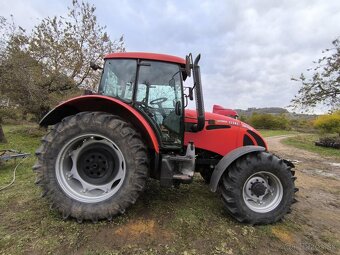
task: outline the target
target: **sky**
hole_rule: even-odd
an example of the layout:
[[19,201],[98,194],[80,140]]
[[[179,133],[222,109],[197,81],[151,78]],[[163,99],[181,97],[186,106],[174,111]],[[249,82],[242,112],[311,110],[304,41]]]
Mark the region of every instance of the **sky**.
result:
[[[194,56],[201,54],[201,71],[206,110],[211,111],[214,103],[228,108],[246,109],[250,107],[287,107],[301,85],[297,82],[291,81],[291,77],[298,77],[308,69],[314,66],[313,62],[322,57],[322,50],[331,47],[331,42],[340,36],[340,1],[336,0],[242,0],[200,0],[89,0],[96,8],[96,14],[100,25],[106,26],[106,30],[112,39],[117,39],[124,35],[126,51],[135,51],[163,53],[183,57],[191,52]],[[67,6],[71,6],[71,0],[48,1],[44,0],[0,0],[0,15],[8,18],[12,14],[17,25],[30,30],[43,18],[49,16],[67,16]],[[318,108],[315,113],[320,113],[328,109]],[[189,80],[185,85],[193,85]]]

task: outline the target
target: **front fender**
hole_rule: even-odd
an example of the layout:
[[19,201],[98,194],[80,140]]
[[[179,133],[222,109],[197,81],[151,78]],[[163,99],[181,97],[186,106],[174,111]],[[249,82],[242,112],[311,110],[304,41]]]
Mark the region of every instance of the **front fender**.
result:
[[59,122],[64,118],[68,116],[74,115],[80,112],[89,111],[99,111],[117,115],[123,119],[133,124],[146,141],[150,147],[154,149],[159,154],[159,142],[155,132],[151,126],[143,116],[138,111],[128,104],[114,98],[100,95],[86,95],[73,98],[60,104],[48,113],[42,119],[39,124],[43,126],[53,125]]
[[209,187],[212,192],[216,192],[220,179],[229,166],[231,164],[237,159],[242,156],[252,152],[261,151],[259,152],[266,151],[266,148],[259,146],[244,146],[233,150],[222,158],[216,166],[215,169],[212,174],[210,182]]

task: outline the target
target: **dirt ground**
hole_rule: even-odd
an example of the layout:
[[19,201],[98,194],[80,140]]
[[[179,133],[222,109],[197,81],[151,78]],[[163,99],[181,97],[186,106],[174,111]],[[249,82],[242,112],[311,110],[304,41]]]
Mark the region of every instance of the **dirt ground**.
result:
[[[328,158],[280,143],[286,136],[266,138],[270,151],[296,164],[296,185],[299,189],[296,195],[298,202],[292,205],[292,212],[281,221],[271,225],[253,226],[236,222],[231,216],[227,215],[218,194],[210,192],[200,175],[196,174],[193,184],[182,185],[178,188],[162,188],[157,181],[150,180],[146,188],[137,201],[125,214],[115,217],[111,222],[101,221],[96,224],[89,222],[79,224],[73,219],[63,221],[44,199],[39,197],[40,191],[34,184],[35,176],[31,169],[35,159],[28,159],[19,170],[17,180],[13,186],[0,194],[0,254],[46,254],[127,255],[156,255],[160,254],[177,255],[225,254],[244,255],[248,254],[279,255],[340,255],[340,161],[333,158]],[[9,163],[1,170],[3,181],[10,179],[14,164]],[[28,139],[26,151],[38,147],[38,139]],[[17,135],[17,141],[12,137],[16,143],[22,138]]]
[[[292,242],[293,246],[299,250],[298,254],[313,254],[313,250],[323,249],[331,253],[340,254],[338,247],[340,236],[340,163],[331,158],[326,158],[314,153],[284,145],[280,142],[287,136],[268,137],[267,140],[270,151],[294,162],[296,166],[296,177],[297,175],[296,185],[299,189],[297,196],[298,202],[293,207],[293,211],[291,216],[301,227],[301,234],[289,237],[282,235],[282,238]],[[322,244],[326,247],[317,247],[320,241],[331,241]],[[315,247],[312,245],[314,240]]]
[[[252,249],[257,254],[298,254],[302,255],[315,254],[339,254],[340,226],[340,163],[331,158],[325,158],[310,152],[285,145],[280,142],[288,136],[278,136],[267,138],[270,151],[295,163],[297,180],[296,185],[299,189],[297,197],[298,202],[293,205],[292,211],[282,223],[265,226],[248,227],[229,219],[225,215],[223,221],[230,221],[228,225],[223,225],[226,236],[224,242],[212,249],[206,249],[209,241],[206,236],[195,238],[194,250],[182,253],[178,253],[178,249],[165,254],[248,254]],[[188,238],[187,244],[191,243],[190,236],[199,229],[195,227],[187,231],[187,236],[181,236],[183,231],[168,231],[169,227],[163,227],[169,223],[166,216],[158,219],[150,215],[148,209],[139,211],[139,217],[130,220],[118,228],[114,228],[114,235],[112,235],[113,228],[102,230],[95,239],[102,244],[106,242],[119,246],[133,243],[141,247],[145,245],[153,247],[173,243],[180,238]],[[222,239],[214,230],[211,234],[211,240]],[[147,197],[152,197],[152,193],[142,196],[142,201]],[[155,253],[151,251],[144,254],[159,254],[156,248]],[[189,222],[189,228],[196,222]],[[253,234],[248,233],[243,236],[244,232],[252,232]],[[184,220],[191,216],[185,215]],[[76,254],[82,254],[82,249]],[[165,200],[163,205],[168,206]],[[192,189],[189,184],[188,190]],[[244,252],[242,246],[246,247]]]

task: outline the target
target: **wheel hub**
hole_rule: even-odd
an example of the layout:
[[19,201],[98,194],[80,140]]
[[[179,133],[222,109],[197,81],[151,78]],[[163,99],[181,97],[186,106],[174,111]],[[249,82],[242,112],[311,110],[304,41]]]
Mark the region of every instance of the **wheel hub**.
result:
[[252,210],[256,212],[263,213],[269,212],[279,204],[282,198],[283,194],[283,190],[282,185],[279,179],[273,174],[265,171],[261,171],[254,174],[248,178],[245,183],[243,189],[243,198],[246,205]]
[[99,153],[95,152],[97,153],[86,153],[81,160],[83,160],[83,164],[81,164],[81,169],[88,177],[93,178],[100,178],[104,176],[109,170],[109,166],[108,159],[103,153]]
[[116,167],[114,154],[112,153],[112,149],[105,145],[101,144],[94,144],[95,147],[89,146],[85,150],[81,152],[77,165],[78,165],[78,171],[80,176],[86,181],[92,184],[104,184],[112,179],[116,172]]
[[251,187],[251,190],[253,194],[257,196],[257,197],[262,196],[266,193],[267,188],[263,183],[256,181],[258,182],[253,183]]
[[247,181],[246,186],[246,194],[250,197],[257,200],[261,201],[264,196],[269,192],[269,187],[266,179],[260,176],[254,176]]

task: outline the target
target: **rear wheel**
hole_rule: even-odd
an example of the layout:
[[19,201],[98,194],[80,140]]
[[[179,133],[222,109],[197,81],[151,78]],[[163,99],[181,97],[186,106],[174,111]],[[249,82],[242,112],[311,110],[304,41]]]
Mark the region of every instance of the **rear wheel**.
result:
[[296,190],[294,183],[295,178],[294,173],[288,165],[281,159],[269,153],[262,152],[247,155],[234,162],[224,174],[220,183],[222,199],[228,212],[239,221],[254,224],[266,224],[275,222],[281,219],[290,209],[290,207],[294,200],[294,194]]
[[70,216],[75,218],[79,221],[88,220],[96,221],[105,218],[110,219],[115,215],[122,212],[135,202],[144,187],[148,173],[148,157],[146,148],[137,132],[127,123],[116,116],[104,113],[94,112],[84,112],[67,118],[55,126],[53,130],[42,139],[42,145],[37,152],[38,162],[34,168],[37,173],[37,184],[42,185],[43,193],[51,202],[54,207],[66,218]]

